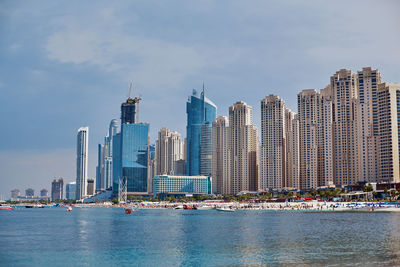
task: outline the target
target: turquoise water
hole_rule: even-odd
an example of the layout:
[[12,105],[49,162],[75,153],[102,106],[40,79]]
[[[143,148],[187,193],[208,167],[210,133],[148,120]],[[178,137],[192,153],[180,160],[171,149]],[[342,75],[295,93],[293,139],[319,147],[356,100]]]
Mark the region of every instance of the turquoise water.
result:
[[370,266],[374,265],[385,266],[400,265],[400,214],[392,213],[339,213],[251,211],[240,211],[229,213],[213,211],[165,210],[141,210],[127,216],[122,208],[76,208],[69,214],[64,208],[20,209],[12,211],[0,211],[0,266],[155,266],[240,266],[245,265],[258,266],[262,265],[275,266],[284,265],[345,266]]

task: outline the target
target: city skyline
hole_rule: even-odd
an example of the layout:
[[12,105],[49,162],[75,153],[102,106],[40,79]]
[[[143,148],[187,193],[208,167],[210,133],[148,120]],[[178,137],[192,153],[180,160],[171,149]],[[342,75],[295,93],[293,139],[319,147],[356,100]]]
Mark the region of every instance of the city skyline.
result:
[[[325,5],[311,1],[307,4],[294,1],[290,3],[260,3],[257,8],[236,3],[228,8],[223,4],[208,2],[195,8],[176,1],[168,9],[167,16],[162,14],[163,4],[131,4],[122,2],[110,7],[105,2],[94,5],[84,4],[79,12],[77,3],[61,9],[58,5],[38,6],[33,2],[18,3],[6,2],[0,7],[3,15],[1,30],[4,37],[0,50],[3,73],[0,78],[2,124],[8,125],[1,135],[3,141],[0,148],[1,176],[1,194],[8,195],[11,189],[18,188],[22,192],[30,186],[37,192],[43,188],[48,188],[53,176],[62,176],[68,182],[75,181],[75,142],[74,133],[81,125],[90,125],[91,131],[89,153],[89,177],[94,179],[97,160],[97,143],[102,142],[109,120],[119,117],[119,106],[127,94],[129,82],[133,81],[135,94],[142,95],[145,104],[141,105],[141,121],[150,122],[151,143],[154,143],[157,132],[164,126],[185,135],[185,107],[183,103],[193,87],[200,91],[203,80],[206,85],[206,95],[218,105],[218,115],[228,115],[227,108],[237,101],[243,101],[254,107],[254,121],[260,132],[259,100],[270,94],[279,95],[291,110],[296,110],[296,95],[305,88],[323,89],[329,82],[329,78],[338,70],[345,68],[357,72],[367,65],[382,72],[382,81],[398,82],[399,56],[394,51],[399,38],[395,30],[400,24],[394,12],[397,3],[388,1],[385,6],[362,1],[363,12],[357,12],[360,2],[346,3],[347,11],[334,3]],[[294,14],[288,22],[278,20],[277,14],[284,11]],[[188,30],[178,24],[186,21],[191,22]],[[89,13],[89,8],[95,10],[89,18],[81,15]],[[177,18],[177,24],[167,19],[171,16]],[[157,15],[149,23],[148,15]],[[147,47],[146,51],[139,50],[140,45]],[[162,112],[166,105],[171,112]],[[223,13],[226,22],[219,21]],[[18,105],[18,112],[10,112]],[[385,21],[372,18],[385,17]],[[177,73],[173,73],[174,67],[178,66]],[[131,60],[140,55],[140,60]],[[285,27],[295,25],[292,30]],[[186,41],[177,36],[185,36]],[[128,69],[124,74],[120,69]]]

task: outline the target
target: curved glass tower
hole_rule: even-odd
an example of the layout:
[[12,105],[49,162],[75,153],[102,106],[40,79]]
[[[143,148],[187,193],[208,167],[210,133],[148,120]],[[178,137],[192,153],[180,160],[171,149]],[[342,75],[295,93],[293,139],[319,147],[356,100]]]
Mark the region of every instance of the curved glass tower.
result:
[[[211,131],[207,131],[204,127],[211,127],[212,121],[216,119],[216,115],[217,107],[213,102],[205,97],[203,87],[203,92],[199,94],[195,89],[187,101],[187,154],[186,173],[191,176],[196,175],[210,175],[211,165],[211,160],[206,160],[212,156],[212,151],[204,148],[211,147]],[[206,151],[210,151],[210,155],[205,154]],[[210,134],[209,138],[204,134]],[[206,166],[208,162],[210,166]]]

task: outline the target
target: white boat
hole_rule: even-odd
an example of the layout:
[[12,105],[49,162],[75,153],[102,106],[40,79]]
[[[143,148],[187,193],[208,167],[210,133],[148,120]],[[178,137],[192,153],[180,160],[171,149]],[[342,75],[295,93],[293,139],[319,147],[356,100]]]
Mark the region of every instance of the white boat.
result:
[[230,208],[224,207],[220,207],[222,208],[217,208],[217,211],[232,212],[236,211],[235,210]]
[[183,205],[180,205],[174,208],[175,209],[184,209]]
[[197,210],[211,210],[215,208],[211,206],[197,206],[197,208],[196,206]]

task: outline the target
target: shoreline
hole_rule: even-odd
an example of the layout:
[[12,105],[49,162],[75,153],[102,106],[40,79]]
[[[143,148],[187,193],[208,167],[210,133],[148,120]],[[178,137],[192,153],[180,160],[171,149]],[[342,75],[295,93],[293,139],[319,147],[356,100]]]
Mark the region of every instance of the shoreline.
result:
[[25,208],[26,206],[30,206],[48,208],[66,208],[70,207],[75,208],[90,208],[94,207],[113,208],[121,208],[137,210],[144,209],[175,209],[182,210],[186,209],[193,210],[212,210],[233,211],[238,211],[242,210],[247,211],[285,211],[308,212],[330,212],[351,211],[374,212],[386,211],[389,212],[400,212],[400,203],[394,202],[358,202],[308,201],[306,202],[284,202],[280,203],[272,202],[253,203],[247,202],[196,202],[180,203],[158,202],[142,202],[122,204],[112,204],[111,202],[64,205],[54,206],[57,204],[40,205],[36,205],[29,203],[21,203],[9,206],[17,208]]

